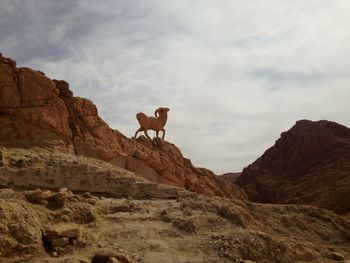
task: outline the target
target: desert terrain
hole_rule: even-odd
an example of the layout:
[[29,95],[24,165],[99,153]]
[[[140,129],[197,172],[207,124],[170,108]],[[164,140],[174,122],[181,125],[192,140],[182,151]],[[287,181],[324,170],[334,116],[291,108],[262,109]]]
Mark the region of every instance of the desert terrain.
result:
[[[208,169],[195,167],[174,144],[156,138],[152,142],[143,136],[136,139],[130,139],[117,130],[112,129],[99,117],[97,107],[89,100],[73,96],[67,82],[49,79],[43,72],[27,68],[17,68],[14,60],[0,56],[0,261],[5,263],[34,262],[42,263],[145,262],[173,263],[198,262],[350,262],[350,219],[348,211],[348,183],[348,129],[326,121],[316,124],[305,121],[296,124],[316,132],[307,132],[294,152],[293,147],[300,137],[298,128],[295,135],[282,135],[275,148],[269,150],[253,164],[246,168],[235,184],[224,180]],[[323,189],[324,185],[314,185],[325,178],[335,178],[333,174],[325,171],[334,171],[337,177],[326,192],[314,189]],[[286,185],[285,199],[281,198],[283,191],[275,185]],[[299,182],[306,182],[304,187]]]

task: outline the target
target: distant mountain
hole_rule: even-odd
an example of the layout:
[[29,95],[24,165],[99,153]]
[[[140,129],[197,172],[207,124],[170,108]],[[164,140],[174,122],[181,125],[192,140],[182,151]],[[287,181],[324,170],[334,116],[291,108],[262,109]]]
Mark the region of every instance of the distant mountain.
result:
[[237,173],[225,173],[220,176],[220,178],[224,179],[226,181],[232,183],[230,184],[235,184],[235,183],[237,180],[240,175],[241,177],[241,173],[239,172]]
[[338,213],[346,213],[350,211],[350,129],[334,122],[324,120],[315,122],[307,120],[300,120],[289,131],[282,133],[280,138],[276,142],[274,146],[269,149],[259,158],[252,164],[243,170],[242,175],[237,179],[237,184],[245,189],[251,201],[267,203],[279,203],[310,204],[333,210]]

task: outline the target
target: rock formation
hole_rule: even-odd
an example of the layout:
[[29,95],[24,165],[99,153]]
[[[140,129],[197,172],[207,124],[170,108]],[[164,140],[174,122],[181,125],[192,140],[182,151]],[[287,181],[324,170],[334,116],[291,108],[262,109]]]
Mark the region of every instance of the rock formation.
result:
[[68,112],[64,102],[59,97],[59,91],[56,87],[55,83],[39,72],[26,68],[17,69],[15,62],[10,59],[0,57],[0,138],[1,144],[11,146],[27,146],[36,145],[41,146],[45,144],[49,141],[52,146],[72,141],[72,135],[68,121]]
[[[350,258],[350,221],[348,216],[337,215],[333,212],[313,206],[260,204],[247,201],[241,189],[223,181],[207,169],[194,167],[175,145],[157,139],[152,142],[144,137],[132,140],[113,130],[99,117],[95,105],[88,100],[74,97],[66,82],[48,79],[43,73],[24,68],[17,69],[13,60],[4,58],[0,55],[0,262],[56,263],[131,262],[157,263],[172,262],[331,262],[337,261],[348,262]],[[291,172],[285,177],[298,182],[301,172],[313,178],[313,173],[319,173],[315,166],[328,172],[343,171],[343,180],[334,175],[337,190],[346,185],[348,158],[348,129],[329,122],[316,123],[317,129],[311,128],[309,122],[301,122],[304,132],[295,131],[283,135],[276,149],[270,149],[258,164],[279,171]],[[269,183],[273,182],[275,177],[268,177]],[[271,160],[270,166],[265,164],[265,160]],[[254,171],[253,166],[244,171]],[[333,190],[337,194],[347,193]],[[303,148],[305,143],[310,144],[307,148]]]
[[[26,199],[32,203],[47,203],[49,207],[62,207],[67,199],[71,195],[71,191],[99,193],[121,198],[122,197],[145,198],[159,198],[174,199],[179,197],[179,188],[150,182],[132,172],[126,171],[125,169],[91,158],[86,158],[70,154],[53,152],[40,148],[33,149],[10,148],[0,147],[0,156],[2,161],[0,164],[0,187],[32,188],[37,189],[26,194]],[[58,193],[52,192],[52,190],[61,189]],[[37,188],[51,189],[44,191]]]
[[55,149],[64,152],[100,159],[142,175],[152,182],[187,188],[186,189],[210,196],[219,196],[233,198],[246,199],[246,195],[243,190],[236,186],[229,185],[207,169],[197,168],[192,165],[191,161],[183,157],[179,149],[173,144],[156,140],[156,145],[149,142],[142,136],[136,140],[129,139],[118,131],[112,129],[99,117],[96,106],[89,100],[82,98],[74,97],[67,82],[49,79],[41,72],[26,68],[18,68],[13,60],[0,56],[0,145],[15,147],[31,147],[36,146]]
[[274,146],[269,149],[259,158],[255,162],[244,169],[242,175],[237,179],[237,184],[245,189],[251,201],[269,203],[281,203],[310,204],[333,210],[338,213],[345,213],[350,212],[350,129],[346,127],[336,123],[328,121],[320,121],[316,122],[305,120],[300,120],[289,131],[282,133],[280,138],[276,142]]

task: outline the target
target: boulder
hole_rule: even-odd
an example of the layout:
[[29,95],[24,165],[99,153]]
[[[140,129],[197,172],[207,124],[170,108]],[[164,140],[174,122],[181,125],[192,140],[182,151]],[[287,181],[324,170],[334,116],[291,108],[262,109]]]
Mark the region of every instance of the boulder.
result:
[[63,188],[58,192],[56,193],[49,190],[41,191],[43,190],[38,189],[31,191],[27,192],[25,195],[26,198],[29,202],[37,204],[42,204],[48,202],[49,202],[50,206],[52,207],[56,207],[58,208],[63,206],[67,198],[68,197],[72,195],[72,193],[67,190],[68,189]]
[[93,257],[91,263],[131,263],[132,261],[126,256],[120,253],[112,253],[98,252],[100,253],[96,253]]
[[69,246],[75,244],[78,239],[80,233],[79,228],[69,225],[59,225],[57,226],[51,226],[47,229],[43,231],[43,239],[46,250],[51,251],[55,251],[65,249]]

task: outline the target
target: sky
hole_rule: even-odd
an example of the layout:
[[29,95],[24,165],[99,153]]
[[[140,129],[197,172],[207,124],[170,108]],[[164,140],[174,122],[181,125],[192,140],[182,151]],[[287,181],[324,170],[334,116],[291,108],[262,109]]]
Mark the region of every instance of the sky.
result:
[[325,118],[350,127],[350,0],[218,0],[99,0],[0,0],[0,53],[16,60],[18,65],[29,67],[45,72],[48,77],[68,81],[75,96],[91,99],[97,106],[100,116],[113,128],[131,138],[139,126],[134,116],[138,111],[151,115],[160,105],[170,108],[166,130],[166,140],[178,146],[186,157],[190,158],[195,165],[211,169],[218,174],[239,171],[254,161],[279,138],[281,132],[288,130],[300,119],[320,120]]

